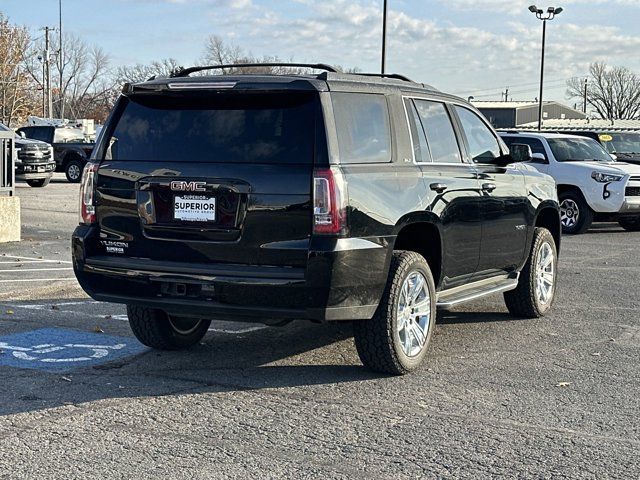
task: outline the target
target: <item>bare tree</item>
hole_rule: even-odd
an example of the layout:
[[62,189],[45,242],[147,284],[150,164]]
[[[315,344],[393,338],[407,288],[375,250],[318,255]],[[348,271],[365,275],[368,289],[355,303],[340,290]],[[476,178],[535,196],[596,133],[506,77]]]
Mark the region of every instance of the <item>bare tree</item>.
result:
[[140,63],[130,66],[122,66],[117,68],[116,75],[116,84],[119,86],[127,82],[136,83],[145,81],[154,76],[168,76],[172,73],[180,68],[177,60],[172,58],[167,58],[153,62],[149,64],[140,64]]
[[0,121],[6,124],[23,121],[26,117],[37,106],[37,95],[34,83],[25,71],[23,60],[28,49],[30,37],[26,28],[11,25],[8,19],[0,12]]
[[[587,86],[587,102],[598,114],[602,119],[634,119],[640,117],[640,76],[625,67],[611,67],[599,61],[590,65],[590,76]],[[572,78],[567,83],[567,99],[584,98],[584,80],[580,78]]]
[[[294,63],[294,59],[283,60],[277,56],[268,56],[256,57],[239,46],[226,42],[220,37],[216,35],[212,35],[206,40],[205,47],[205,52],[200,62],[205,65],[230,65],[244,63]],[[269,67],[258,66],[260,67],[240,68],[226,68],[212,73],[229,74],[287,74],[285,73],[297,74],[310,73],[309,69],[303,68],[279,67],[281,66]],[[345,69],[337,68],[347,73],[356,73],[360,71],[357,67],[352,67]]]
[[[82,39],[72,34],[66,34],[63,38],[63,56],[62,67],[58,61],[52,63],[53,69],[57,73],[51,75],[55,79],[59,78],[62,70],[62,85],[57,84],[53,90],[54,96],[54,116],[61,118],[94,118],[97,110],[102,112],[97,119],[101,120],[108,112],[113,96],[114,79],[110,71],[110,60],[107,54],[99,47],[89,45]],[[25,65],[32,77],[39,85],[43,84],[40,64],[36,59],[41,55],[44,47],[42,41],[38,41],[31,46],[30,54],[26,58]],[[58,52],[57,38],[50,47],[53,52]]]

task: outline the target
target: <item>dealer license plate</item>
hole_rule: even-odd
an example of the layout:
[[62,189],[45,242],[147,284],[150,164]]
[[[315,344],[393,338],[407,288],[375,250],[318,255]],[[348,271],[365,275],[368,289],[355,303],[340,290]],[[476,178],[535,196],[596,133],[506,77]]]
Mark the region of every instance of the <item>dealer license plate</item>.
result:
[[198,195],[174,196],[174,220],[197,222],[214,222],[216,219],[216,201],[215,197],[210,197]]

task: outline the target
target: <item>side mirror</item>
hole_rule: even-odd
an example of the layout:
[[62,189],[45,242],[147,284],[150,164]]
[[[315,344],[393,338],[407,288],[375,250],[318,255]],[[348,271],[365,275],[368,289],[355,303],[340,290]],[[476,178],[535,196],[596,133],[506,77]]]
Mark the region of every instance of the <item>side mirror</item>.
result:
[[531,162],[533,163],[548,164],[549,162],[545,155],[541,153],[533,153]]
[[515,163],[524,162],[528,162],[532,161],[534,157],[530,146],[523,144],[512,144],[510,147],[510,155]]
[[26,139],[26,136],[24,132],[25,131],[21,131],[17,133],[19,134],[19,136],[24,139],[25,137]]
[[610,154],[611,157],[613,161],[617,161],[618,159],[618,157],[614,154]]

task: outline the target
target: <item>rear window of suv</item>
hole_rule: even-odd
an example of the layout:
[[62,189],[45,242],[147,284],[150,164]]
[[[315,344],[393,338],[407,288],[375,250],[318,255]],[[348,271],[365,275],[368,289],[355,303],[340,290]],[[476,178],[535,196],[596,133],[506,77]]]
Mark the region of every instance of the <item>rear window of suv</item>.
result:
[[112,160],[171,162],[257,163],[279,164],[312,163],[314,156],[315,129],[318,100],[317,94],[309,92],[263,93],[245,93],[232,92],[212,95],[140,95],[123,100],[125,105],[109,140],[105,158]]

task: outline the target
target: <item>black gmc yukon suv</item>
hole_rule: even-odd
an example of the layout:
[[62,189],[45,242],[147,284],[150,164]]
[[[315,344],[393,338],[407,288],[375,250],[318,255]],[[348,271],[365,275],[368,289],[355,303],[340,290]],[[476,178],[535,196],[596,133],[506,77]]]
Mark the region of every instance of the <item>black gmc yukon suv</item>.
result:
[[170,77],[125,86],[84,171],[80,198],[81,224],[73,234],[74,270],[81,285],[94,299],[126,304],[132,330],[141,342],[157,349],[180,349],[197,343],[205,334],[212,319],[237,320],[279,325],[298,318],[313,321],[353,321],[356,347],[364,365],[379,371],[400,374],[414,370],[424,357],[435,326],[436,306],[447,307],[502,291],[509,311],[518,317],[540,317],[551,307],[555,292],[560,229],[559,208],[553,179],[519,162],[531,159],[530,147],[514,145],[511,154],[487,121],[467,102],[396,75],[386,78],[338,73],[329,66],[314,65],[327,71],[317,75],[285,75],[189,76],[196,71],[215,67],[188,68]]

